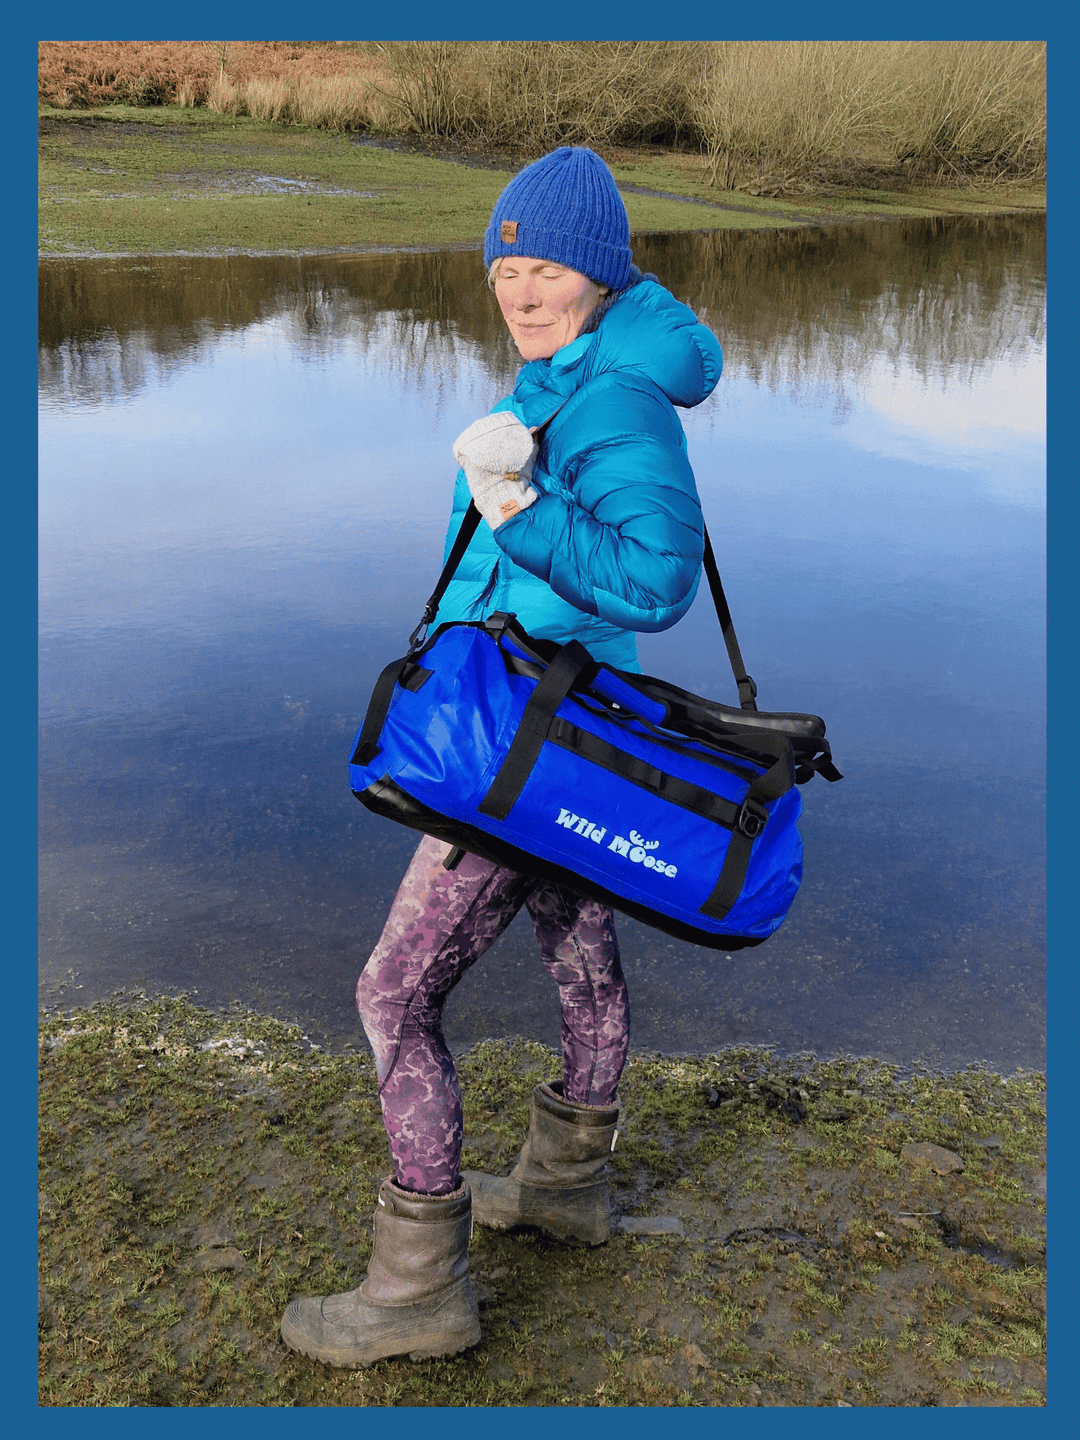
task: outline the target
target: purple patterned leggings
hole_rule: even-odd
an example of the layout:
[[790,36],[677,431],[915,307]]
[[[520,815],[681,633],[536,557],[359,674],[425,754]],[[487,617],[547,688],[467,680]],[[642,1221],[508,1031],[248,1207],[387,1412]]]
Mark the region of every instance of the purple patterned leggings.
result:
[[463,1111],[454,1064],[442,1034],[441,1020],[445,999],[467,970],[505,930],[524,903],[530,913],[545,966],[560,988],[564,1095],[578,1104],[606,1105],[612,1102],[628,1051],[629,1006],[611,910],[599,903],[467,854],[452,872],[442,865],[450,846],[425,835],[399,889],[381,937],[357,984],[357,1006],[375,1057],[382,1111],[399,1186],[426,1194],[447,1194],[459,1185]]

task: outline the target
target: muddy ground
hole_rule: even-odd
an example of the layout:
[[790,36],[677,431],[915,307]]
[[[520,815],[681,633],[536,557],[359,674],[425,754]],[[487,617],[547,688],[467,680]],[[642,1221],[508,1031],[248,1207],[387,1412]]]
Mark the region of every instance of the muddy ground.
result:
[[[287,1352],[276,1327],[290,1296],[351,1288],[362,1276],[370,1249],[370,1214],[387,1159],[370,1056],[322,1054],[294,1027],[237,1011],[217,1017],[185,1000],[130,996],[45,1019],[41,1027],[40,1404],[47,1406],[1038,1406],[1045,1403],[1045,1080],[1035,1073],[900,1074],[870,1060],[780,1062],[767,1051],[740,1049],[700,1058],[633,1054],[621,1088],[621,1133],[612,1164],[613,1234],[598,1250],[567,1248],[530,1233],[475,1232],[472,1253],[485,1337],[473,1352],[442,1362],[385,1361],[362,1372],[335,1371]],[[469,1167],[505,1171],[522,1140],[532,1085],[559,1072],[552,1052],[527,1041],[484,1042],[461,1058]]]

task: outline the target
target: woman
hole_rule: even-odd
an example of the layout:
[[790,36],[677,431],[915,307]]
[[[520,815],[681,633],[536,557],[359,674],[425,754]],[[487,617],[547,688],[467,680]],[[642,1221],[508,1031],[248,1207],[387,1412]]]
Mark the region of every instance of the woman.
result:
[[[454,1354],[481,1338],[467,1259],[472,1220],[499,1228],[531,1224],[560,1239],[596,1244],[608,1239],[609,1213],[605,1163],[616,1137],[618,1081],[628,1052],[629,1007],[611,911],[606,906],[468,854],[447,870],[448,845],[425,836],[410,864],[383,933],[357,985],[357,1005],[373,1050],[395,1173],[380,1187],[372,1258],[363,1284],[346,1295],[293,1300],[281,1324],[286,1344],[328,1364],[354,1366],[406,1351],[415,1357]],[[524,363],[511,394],[453,444],[459,470],[447,551],[472,498],[484,519],[443,599],[435,624],[512,610],[530,634],[563,642],[576,637],[601,661],[639,673],[635,632],[664,630],[682,617],[696,593],[703,552],[702,516],[675,406],[695,406],[711,393],[720,375],[722,356],[716,338],[655,280],[632,266],[626,210],[606,164],[589,149],[563,147],[522,170],[499,196],[484,239],[489,281]],[[528,1138],[509,1178],[460,1171],[461,1105],[454,1065],[441,1033],[441,1012],[449,992],[525,904],[532,920],[543,962],[560,989],[563,1076],[533,1093]]]

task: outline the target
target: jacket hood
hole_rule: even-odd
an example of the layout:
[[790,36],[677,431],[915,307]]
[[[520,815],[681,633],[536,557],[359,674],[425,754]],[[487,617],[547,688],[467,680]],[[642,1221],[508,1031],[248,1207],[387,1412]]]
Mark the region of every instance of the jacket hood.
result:
[[638,278],[606,309],[596,329],[582,335],[548,359],[528,362],[520,371],[512,402],[526,424],[540,423],[546,399],[560,403],[591,378],[612,371],[630,371],[644,375],[658,387],[673,404],[687,409],[700,404],[713,392],[722,371],[722,351],[718,340],[687,306],[676,300],[653,276]]

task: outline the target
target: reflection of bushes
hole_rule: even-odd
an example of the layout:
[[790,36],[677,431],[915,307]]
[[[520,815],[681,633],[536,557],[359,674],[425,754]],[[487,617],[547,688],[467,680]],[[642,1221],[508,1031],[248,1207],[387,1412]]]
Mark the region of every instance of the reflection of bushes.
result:
[[976,368],[1006,356],[1017,356],[1044,337],[1045,305],[1040,276],[1045,275],[1045,219],[1002,216],[941,218],[756,233],[720,231],[691,235],[639,237],[635,242],[636,263],[654,272],[720,336],[731,368],[771,386],[854,380],[869,356],[881,355],[926,377],[960,363]]
[[778,194],[831,184],[863,185],[1044,178],[1046,142],[1045,44],[1032,41],[760,41],[673,42],[668,41],[118,42],[42,42],[39,48],[39,94],[62,107],[110,103],[205,105],[225,113],[341,130],[384,129],[447,137],[529,156],[566,142],[599,146],[651,143],[687,147],[706,156],[707,172],[719,188]]
[[[902,222],[760,233],[730,232],[637,237],[634,258],[645,271],[653,271],[721,336],[730,369],[770,386],[853,382],[871,357],[881,355],[927,376],[961,363],[975,369],[1003,356],[1017,357],[1042,339],[1044,305],[1040,284],[1046,230],[1041,218],[1005,217]],[[223,331],[238,330],[275,316],[289,316],[305,346],[377,339],[418,380],[467,353],[479,357],[493,380],[506,381],[519,363],[482,277],[482,263],[475,251],[342,257],[141,258],[137,261],[48,260],[40,265],[40,360],[43,391],[90,399],[139,390],[149,365],[165,370]]]

